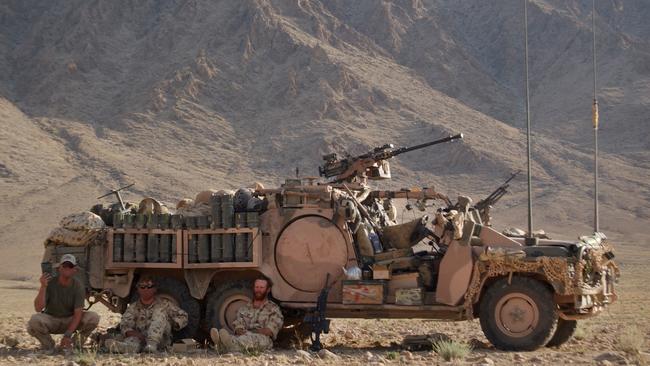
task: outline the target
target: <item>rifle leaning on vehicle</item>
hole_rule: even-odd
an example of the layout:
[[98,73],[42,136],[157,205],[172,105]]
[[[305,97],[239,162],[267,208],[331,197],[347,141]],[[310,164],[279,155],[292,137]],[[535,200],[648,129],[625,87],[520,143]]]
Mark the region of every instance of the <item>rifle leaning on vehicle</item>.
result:
[[321,333],[329,334],[329,330],[330,320],[326,318],[327,300],[332,284],[329,284],[329,280],[330,274],[328,273],[326,277],[325,285],[318,296],[316,308],[305,316],[304,321],[310,324],[312,333],[310,336],[312,343],[310,347],[311,350],[316,352],[322,349],[322,345],[320,341]]

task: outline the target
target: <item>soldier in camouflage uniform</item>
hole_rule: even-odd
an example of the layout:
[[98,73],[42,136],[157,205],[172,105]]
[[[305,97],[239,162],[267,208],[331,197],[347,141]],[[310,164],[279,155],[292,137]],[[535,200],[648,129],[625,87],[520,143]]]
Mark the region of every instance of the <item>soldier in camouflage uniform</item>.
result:
[[254,296],[251,302],[240,308],[238,311],[236,319],[233,324],[235,334],[231,335],[226,329],[220,329],[212,328],[210,332],[211,337],[216,347],[221,347],[227,351],[232,352],[236,352],[249,349],[262,350],[272,349],[273,341],[276,337],[283,324],[283,316],[279,307],[267,298],[271,289],[271,281],[266,278],[259,278],[255,280],[253,288]]
[[186,326],[188,321],[188,314],[183,310],[169,301],[155,296],[156,292],[156,285],[151,277],[143,276],[139,281],[137,285],[139,300],[129,306],[123,315],[120,324],[121,336],[105,340],[104,345],[110,352],[125,353],[150,352],[155,352],[170,345],[172,340],[172,330],[179,330]]

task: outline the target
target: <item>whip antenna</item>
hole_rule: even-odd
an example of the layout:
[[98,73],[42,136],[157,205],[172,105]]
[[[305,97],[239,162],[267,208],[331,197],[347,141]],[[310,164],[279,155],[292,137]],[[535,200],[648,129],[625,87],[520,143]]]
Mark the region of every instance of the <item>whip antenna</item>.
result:
[[599,232],[599,224],[598,183],[598,136],[599,114],[597,96],[596,71],[596,39],[595,16],[595,0],[592,0],[592,28],[593,42],[592,51],[593,73],[593,93],[592,116],[594,135],[594,224],[594,232]]
[[528,46],[528,32],[527,9],[527,4],[528,0],[524,0],[524,28],[525,48],[524,46],[525,54],[525,99],[527,130],[527,158],[528,198],[528,231],[525,240],[525,245],[530,246],[537,244],[537,238],[533,236],[532,204],[532,180],[531,157],[531,129],[530,118],[529,95],[529,85]]

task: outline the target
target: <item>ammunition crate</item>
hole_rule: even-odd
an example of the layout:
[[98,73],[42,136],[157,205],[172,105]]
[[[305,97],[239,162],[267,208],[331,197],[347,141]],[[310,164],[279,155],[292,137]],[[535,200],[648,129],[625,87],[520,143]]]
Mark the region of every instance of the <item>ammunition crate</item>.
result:
[[229,267],[248,268],[257,267],[261,261],[261,236],[258,228],[222,228],[220,229],[196,229],[183,231],[183,251],[188,254],[184,257],[183,268],[210,268]]
[[343,304],[383,304],[386,293],[385,281],[367,280],[363,280],[359,281],[355,280],[344,280],[342,288],[342,300]]
[[261,239],[259,235],[259,212],[233,212],[231,200],[222,197],[220,201],[219,217],[205,216],[188,216],[161,214],[146,215],[118,214],[113,217],[116,227],[108,229],[107,268],[184,268],[257,267],[261,260]]
[[107,235],[107,268],[182,268],[182,230],[162,229],[111,228],[109,228]]
[[423,293],[422,288],[409,288],[407,289],[397,289],[395,292],[395,305],[422,305],[423,301]]

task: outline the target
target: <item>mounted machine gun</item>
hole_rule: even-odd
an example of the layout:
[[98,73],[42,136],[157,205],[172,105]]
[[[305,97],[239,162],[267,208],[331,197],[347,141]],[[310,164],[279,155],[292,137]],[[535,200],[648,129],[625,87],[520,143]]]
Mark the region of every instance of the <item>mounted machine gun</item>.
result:
[[395,148],[393,144],[388,144],[375,148],[371,151],[361,155],[352,157],[339,158],[336,153],[331,153],[323,156],[324,164],[319,170],[319,175],[328,178],[335,178],[328,183],[359,183],[365,186],[367,179],[375,180],[386,179],[391,179],[389,164],[387,160],[395,156],[408,152],[421,149],[430,146],[463,138],[463,134],[456,134],[437,140],[409,147],[405,147]]

